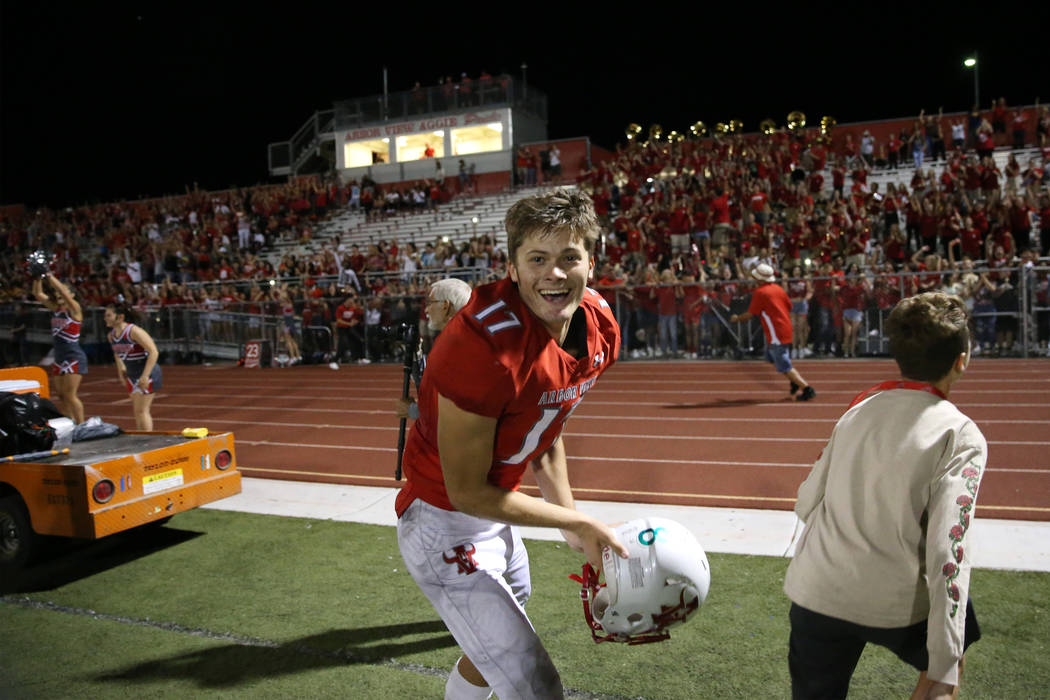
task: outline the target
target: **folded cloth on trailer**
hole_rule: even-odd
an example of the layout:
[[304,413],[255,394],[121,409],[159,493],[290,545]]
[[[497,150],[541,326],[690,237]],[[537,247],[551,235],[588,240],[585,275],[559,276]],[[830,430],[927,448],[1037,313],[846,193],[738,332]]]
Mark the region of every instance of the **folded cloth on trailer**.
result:
[[124,431],[117,425],[104,422],[97,416],[93,416],[75,427],[73,431],[72,442],[78,442],[101,438],[119,434]]

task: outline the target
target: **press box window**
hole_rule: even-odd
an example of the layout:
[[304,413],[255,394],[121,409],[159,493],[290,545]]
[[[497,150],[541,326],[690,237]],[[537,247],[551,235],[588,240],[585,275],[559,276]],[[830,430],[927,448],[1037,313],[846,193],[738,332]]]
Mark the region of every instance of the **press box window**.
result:
[[399,162],[403,162],[422,159],[426,157],[428,145],[433,151],[430,157],[444,157],[444,131],[437,131],[397,137],[397,158]]
[[502,137],[503,125],[499,122],[451,130],[453,155],[460,155],[503,150],[503,141]]
[[344,146],[344,159],[346,168],[368,166],[378,163],[385,163],[390,162],[390,146],[388,138],[373,140],[348,142]]

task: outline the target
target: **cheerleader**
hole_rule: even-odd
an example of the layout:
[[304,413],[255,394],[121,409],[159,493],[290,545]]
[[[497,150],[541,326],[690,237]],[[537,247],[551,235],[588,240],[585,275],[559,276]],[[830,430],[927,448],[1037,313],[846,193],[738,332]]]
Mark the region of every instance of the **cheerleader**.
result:
[[78,424],[84,422],[84,407],[77,394],[83,375],[88,373],[87,357],[79,343],[83,319],[83,312],[72,291],[52,274],[48,272],[45,276],[51,286],[52,290],[44,291],[43,278],[33,279],[33,292],[36,299],[52,312],[51,327],[54,351],[54,362],[51,366],[54,390],[60,399],[68,417]]
[[133,323],[133,312],[126,303],[108,305],[105,310],[104,319],[109,330],[108,339],[113,350],[119,378],[130,392],[137,429],[143,431],[153,431],[153,424],[150,409],[156,391],[161,388],[162,380],[161,368],[157,364],[159,353],[155,343],[147,331]]

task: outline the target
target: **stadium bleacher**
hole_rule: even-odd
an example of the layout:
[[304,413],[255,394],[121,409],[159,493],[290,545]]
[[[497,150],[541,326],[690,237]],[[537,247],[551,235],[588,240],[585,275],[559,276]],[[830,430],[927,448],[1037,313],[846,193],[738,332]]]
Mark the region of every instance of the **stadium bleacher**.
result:
[[[38,246],[56,250],[56,271],[82,287],[86,301],[100,304],[120,294],[147,310],[166,307],[228,312],[232,326],[267,327],[276,316],[276,284],[287,284],[299,315],[320,305],[321,320],[329,316],[346,294],[335,253],[355,246],[382,255],[385,262],[357,270],[363,296],[381,298],[382,327],[411,319],[430,279],[450,273],[476,282],[502,275],[501,258],[490,253],[507,247],[502,218],[513,203],[545,188],[519,187],[480,197],[449,178],[437,206],[384,208],[381,195],[399,185],[375,186],[375,206],[370,215],[348,204],[350,185],[337,181],[302,177],[285,184],[218,193],[198,192],[146,202],[111,203],[62,212],[41,210],[4,224],[8,247],[2,262],[6,298],[19,298],[21,255]],[[593,193],[606,229],[599,252],[596,283],[645,288],[647,268],[671,269],[679,286],[691,275],[704,285],[702,295],[717,296],[728,307],[749,293],[748,266],[765,257],[788,274],[793,262],[773,240],[788,236],[783,215],[772,218],[756,237],[740,217],[761,156],[791,153],[793,167],[805,168],[799,132],[769,136],[736,134],[675,147],[665,142],[633,143],[580,176],[579,185]],[[913,230],[895,270],[885,270],[880,243],[888,236],[888,221],[856,204],[876,189],[885,194],[891,184],[907,195],[900,200],[902,230],[915,174],[908,152],[897,169],[869,168],[865,187],[853,189],[852,164],[847,165],[842,214],[860,221],[854,228],[833,222],[833,245],[807,250],[807,277],[816,284],[821,263],[831,264],[828,275],[842,277],[850,257],[870,278],[891,279],[901,297],[933,273],[946,286],[959,290],[963,272],[942,247],[932,259],[921,251]],[[1008,245],[1005,259],[975,262],[1011,269],[1001,283],[992,275],[996,291],[1015,289],[1010,306],[984,310],[996,322],[1012,318],[1022,327],[992,343],[998,353],[1045,353],[1048,317],[1046,259],[1017,259],[1026,251],[1009,248],[1010,209],[995,209],[986,236]],[[718,184],[725,186],[736,203],[726,251],[671,249],[666,222],[675,196],[695,212],[705,210]],[[756,328],[732,328],[712,304],[704,312],[708,354],[738,355],[756,350]],[[643,334],[627,334],[624,350],[643,357],[654,356],[655,334],[645,327],[638,301],[622,292],[605,290],[624,322]],[[210,338],[200,323],[181,321],[177,325],[194,328],[198,353],[221,348],[220,356],[234,357],[251,329]],[[992,152],[1001,192],[1009,157],[1016,157],[1023,171],[1032,162],[1045,167],[1045,151],[1030,147],[1019,151],[1000,146]],[[861,352],[884,352],[880,329],[883,306],[870,289]],[[1038,221],[1028,240],[1045,248],[1050,229],[1047,195],[1032,189],[1026,205]],[[643,249],[621,259],[616,252],[627,244],[612,222],[635,216],[629,227],[642,229]],[[832,168],[842,146],[828,144],[829,157],[822,170],[823,192],[816,199],[835,203]],[[650,202],[642,214],[618,210],[608,195],[615,182],[621,193]],[[428,268],[417,257],[409,267],[403,250],[419,251],[431,242],[440,254]],[[949,160],[926,161],[922,165],[936,189]],[[655,348],[663,357],[700,354],[700,348],[666,348]],[[683,165],[682,152],[705,160],[707,173]],[[1028,282],[1019,285],[1018,264],[1037,264]],[[855,235],[872,238],[861,255],[853,255]],[[405,183],[403,202],[425,183]],[[469,250],[478,241],[492,246],[483,254]],[[656,180],[638,187],[638,175],[644,171]],[[773,200],[779,216],[786,202]],[[141,279],[129,276],[133,262]],[[0,335],[6,323],[0,309]],[[805,143],[817,143],[810,132]]]

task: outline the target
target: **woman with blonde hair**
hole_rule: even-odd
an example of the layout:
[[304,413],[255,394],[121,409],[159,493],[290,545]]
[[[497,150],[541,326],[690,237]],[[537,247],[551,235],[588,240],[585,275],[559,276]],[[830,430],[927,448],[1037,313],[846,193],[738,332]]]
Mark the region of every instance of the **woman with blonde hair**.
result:
[[[33,281],[33,293],[36,299],[52,312],[51,327],[54,351],[54,363],[50,366],[53,377],[52,385],[63,405],[65,414],[78,424],[84,422],[84,407],[77,394],[83,375],[88,373],[87,357],[79,343],[83,320],[83,312],[72,291],[49,272],[44,276]],[[50,283],[52,291],[46,292],[43,287],[44,278]]]
[[287,284],[283,284],[277,293],[282,318],[281,335],[289,356],[289,364],[296,364],[302,361],[300,349],[295,337],[297,322],[294,303],[288,288]]
[[792,269],[790,278],[784,280],[785,289],[792,304],[790,315],[795,341],[791,356],[795,358],[801,358],[809,355],[808,344],[809,330],[809,301],[813,295],[812,283],[808,275],[803,275],[801,266],[795,265]]

